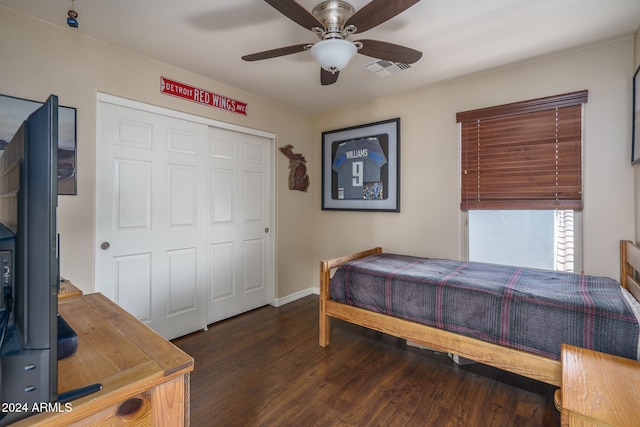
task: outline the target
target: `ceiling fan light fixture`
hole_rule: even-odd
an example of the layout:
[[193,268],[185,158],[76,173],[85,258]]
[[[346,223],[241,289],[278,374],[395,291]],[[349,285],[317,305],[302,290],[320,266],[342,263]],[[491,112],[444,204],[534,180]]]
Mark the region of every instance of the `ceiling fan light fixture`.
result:
[[356,53],[358,49],[354,43],[341,39],[333,38],[323,40],[314,44],[310,50],[312,56],[320,65],[324,69],[332,73],[337,72],[345,68]]

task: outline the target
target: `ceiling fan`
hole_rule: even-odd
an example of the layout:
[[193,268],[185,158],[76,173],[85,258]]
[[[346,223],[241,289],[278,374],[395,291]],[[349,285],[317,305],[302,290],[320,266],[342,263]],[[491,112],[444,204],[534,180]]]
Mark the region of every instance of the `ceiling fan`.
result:
[[349,35],[364,32],[392,18],[421,0],[373,0],[357,11],[350,4],[343,0],[330,0],[321,2],[309,12],[294,0],[264,0],[270,5],[293,21],[315,33],[322,40],[314,44],[298,44],[242,56],[244,61],[257,61],[297,53],[308,50],[321,67],[321,85],[330,85],[337,81],[339,73],[357,53],[383,60],[400,63],[411,64],[418,61],[422,55],[420,51],[386,42],[364,39],[351,42],[346,40]]

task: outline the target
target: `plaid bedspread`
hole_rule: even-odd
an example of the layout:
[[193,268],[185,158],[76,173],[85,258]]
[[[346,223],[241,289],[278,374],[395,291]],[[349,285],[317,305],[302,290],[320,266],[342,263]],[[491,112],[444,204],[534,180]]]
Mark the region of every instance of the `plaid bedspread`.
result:
[[331,298],[337,301],[506,346],[552,358],[559,359],[561,342],[638,360],[639,322],[619,283],[609,278],[537,270],[483,263],[412,257],[390,254],[380,254],[347,263],[336,270],[330,285]]

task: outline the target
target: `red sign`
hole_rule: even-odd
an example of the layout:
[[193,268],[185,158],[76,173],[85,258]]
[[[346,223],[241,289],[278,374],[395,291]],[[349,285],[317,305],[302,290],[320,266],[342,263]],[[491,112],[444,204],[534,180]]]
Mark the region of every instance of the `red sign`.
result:
[[179,82],[161,77],[161,93],[170,95],[213,107],[244,115],[248,115],[248,108],[246,103],[236,100]]

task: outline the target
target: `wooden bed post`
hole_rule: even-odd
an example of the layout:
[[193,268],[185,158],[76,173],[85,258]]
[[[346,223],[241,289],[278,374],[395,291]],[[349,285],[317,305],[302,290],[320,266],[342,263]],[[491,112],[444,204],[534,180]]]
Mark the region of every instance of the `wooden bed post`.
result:
[[622,287],[626,289],[640,302],[640,284],[638,280],[636,272],[640,271],[640,247],[636,245],[631,241],[622,240],[620,248],[621,264],[621,274],[620,283]]
[[319,345],[326,348],[330,343],[330,318],[326,313],[326,304],[330,297],[329,294],[330,272],[329,261],[320,261],[320,277],[319,320]]
[[621,240],[620,243],[620,283],[623,288],[627,289],[627,277],[629,274],[629,267],[627,263],[627,243],[631,243],[625,240]]
[[335,317],[333,312],[331,312],[331,308],[335,302],[331,300],[330,292],[331,270],[348,262],[365,257],[370,255],[382,253],[382,247],[376,247],[371,249],[345,256],[329,260],[320,261],[320,273],[319,326],[319,342],[320,346],[325,347],[330,344],[330,318]]

